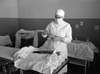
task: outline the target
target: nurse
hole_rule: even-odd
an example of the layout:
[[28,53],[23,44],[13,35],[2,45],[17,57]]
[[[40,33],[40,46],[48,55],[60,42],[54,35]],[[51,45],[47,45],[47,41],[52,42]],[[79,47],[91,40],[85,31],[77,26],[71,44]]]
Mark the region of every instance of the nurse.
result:
[[[43,36],[45,37],[48,36],[48,40],[45,42],[43,46],[44,47],[50,50],[54,50],[53,54],[51,55],[49,60],[48,65],[52,66],[51,71],[52,73],[53,71],[57,66],[61,64],[61,62],[63,62],[66,57],[67,60],[68,54],[67,47],[67,43],[71,42],[72,38],[72,29],[70,24],[65,21],[64,20],[65,13],[64,10],[60,9],[58,9],[55,14],[55,20],[50,23],[46,28]],[[56,57],[56,62],[54,59],[55,55]],[[45,48],[41,48],[43,49]]]

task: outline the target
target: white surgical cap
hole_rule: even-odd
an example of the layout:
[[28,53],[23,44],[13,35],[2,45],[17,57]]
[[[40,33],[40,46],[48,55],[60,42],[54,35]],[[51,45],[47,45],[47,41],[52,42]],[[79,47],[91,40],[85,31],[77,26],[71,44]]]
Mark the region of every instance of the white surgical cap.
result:
[[56,12],[56,15],[60,16],[64,18],[65,13],[64,10],[60,9],[59,8]]

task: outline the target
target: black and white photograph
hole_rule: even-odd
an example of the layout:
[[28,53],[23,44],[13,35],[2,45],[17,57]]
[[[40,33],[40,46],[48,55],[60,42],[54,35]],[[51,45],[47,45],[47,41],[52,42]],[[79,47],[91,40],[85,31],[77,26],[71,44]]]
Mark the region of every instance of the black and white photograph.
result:
[[0,74],[100,74],[100,0],[0,0]]

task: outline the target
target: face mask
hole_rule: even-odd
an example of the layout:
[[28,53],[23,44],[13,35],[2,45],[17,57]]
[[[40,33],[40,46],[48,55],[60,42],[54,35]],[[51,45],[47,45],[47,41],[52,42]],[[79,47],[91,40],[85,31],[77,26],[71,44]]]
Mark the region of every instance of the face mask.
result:
[[61,18],[55,18],[55,19],[58,24],[61,20]]

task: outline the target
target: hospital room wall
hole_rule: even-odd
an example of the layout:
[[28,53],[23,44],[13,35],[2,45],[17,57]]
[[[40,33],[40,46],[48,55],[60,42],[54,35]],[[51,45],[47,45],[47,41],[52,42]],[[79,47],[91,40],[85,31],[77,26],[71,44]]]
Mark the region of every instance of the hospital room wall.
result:
[[17,0],[0,0],[0,35],[4,35],[2,36],[6,35],[10,35],[10,36],[12,40],[13,42],[14,40],[16,31],[17,31],[19,27],[18,24],[18,13]]
[[[72,34],[74,41],[77,37],[78,40],[87,41],[88,39],[92,42],[98,47],[100,48],[99,44],[100,46],[100,19],[91,19],[79,18],[75,19],[71,18],[69,19],[65,18],[64,20],[69,23],[70,23],[70,24],[72,28]],[[49,19],[43,19],[45,18],[41,19],[37,19],[27,18],[29,19],[23,18],[24,19],[20,18],[19,22],[21,25],[20,29],[21,28],[28,30],[40,30],[38,29],[42,30],[40,29],[45,29],[45,28],[47,25],[48,24],[53,20],[55,20],[53,18]],[[41,44],[42,40],[40,37],[41,41],[40,39],[41,43],[40,41]],[[82,21],[83,23],[84,24],[81,23]],[[95,29],[96,28],[98,29]]]
[[[20,28],[26,29],[29,30],[46,29],[45,28],[49,22],[51,22],[53,20],[55,12],[55,10],[59,8],[63,8],[66,13],[65,16],[65,21],[69,22],[71,24],[73,31],[73,39],[77,38],[77,39],[85,41],[88,39],[93,42],[93,43],[99,47],[100,43],[100,22],[99,23],[100,19],[100,1],[98,0],[18,0],[18,10],[19,22]],[[98,27],[99,29],[99,30],[95,30],[95,27]],[[83,23],[83,25],[80,24]],[[76,27],[80,26],[79,27],[79,28]]]
[[[99,30],[95,30],[94,31],[94,26],[98,26],[99,24],[99,28],[100,30],[100,14],[99,16],[100,10],[97,9],[100,9],[100,1],[98,0],[66,0],[0,0],[0,35],[4,35],[8,34],[10,35],[12,40],[14,40],[15,36],[15,34],[18,30],[22,28],[25,29],[33,30],[40,29],[44,29],[47,25],[47,24],[53,20],[54,16],[55,10],[59,8],[63,8],[65,11],[66,12],[65,17],[65,21],[67,21],[71,24],[73,31],[73,39],[77,38],[76,37],[81,40],[87,40],[85,39],[90,38],[90,40],[94,41],[97,45],[100,44]],[[83,21],[83,26],[80,26],[80,22]],[[75,28],[75,24],[77,26],[78,23],[79,27],[80,28]]]

